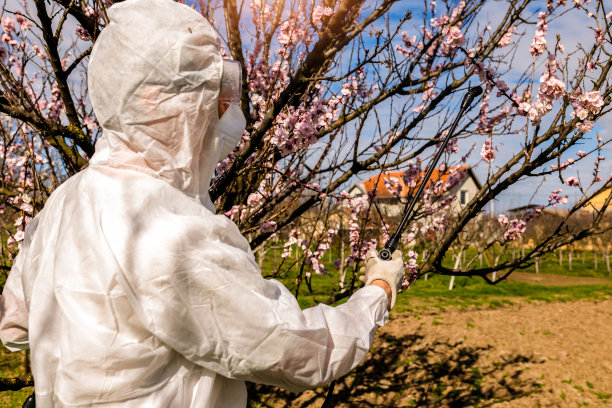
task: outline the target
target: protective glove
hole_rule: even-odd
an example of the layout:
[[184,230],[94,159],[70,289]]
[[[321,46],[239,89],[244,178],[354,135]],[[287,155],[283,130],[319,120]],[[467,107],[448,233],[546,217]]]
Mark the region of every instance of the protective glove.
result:
[[397,249],[392,255],[392,259],[388,261],[381,260],[378,256],[378,252],[372,249],[366,257],[365,266],[359,270],[363,275],[358,279],[366,285],[368,285],[375,280],[379,279],[384,281],[390,286],[392,295],[389,307],[389,311],[393,308],[396,299],[397,293],[401,287],[404,275],[404,265],[401,252]]

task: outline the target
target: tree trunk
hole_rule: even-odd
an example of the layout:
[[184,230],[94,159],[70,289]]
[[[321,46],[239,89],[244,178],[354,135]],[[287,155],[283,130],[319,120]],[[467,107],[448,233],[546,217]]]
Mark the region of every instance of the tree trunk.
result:
[[[456,261],[454,267],[455,270],[460,268],[462,264],[462,260],[463,250],[462,248],[459,253],[458,253],[456,257]],[[455,278],[454,274],[453,276],[452,274],[451,279],[449,285],[449,290],[453,290]]]
[[535,273],[538,274],[539,274],[539,258],[536,258],[535,261]]
[[585,261],[585,257],[586,251],[582,250],[581,253],[582,251],[582,263],[584,266]]
[[481,252],[478,257],[479,257],[479,262],[480,266],[478,267],[482,268],[483,266],[483,257]]
[[563,264],[563,252],[562,248],[559,248],[559,265],[562,266]]
[[514,263],[516,256],[515,256],[516,254],[516,246],[513,246],[512,251],[512,260]]
[[30,359],[29,350],[23,350],[22,353],[21,370],[22,374],[26,375],[31,374]]
[[257,252],[257,262],[260,269],[260,271],[263,267],[264,260],[265,256],[265,252],[263,249]]
[[[422,261],[425,262],[428,258],[428,251],[426,250],[424,250],[422,256]],[[424,276],[424,280],[427,281],[428,279],[428,274],[427,272]]]
[[345,284],[346,274],[344,262],[345,260],[345,244],[343,239],[341,242],[341,255],[340,253],[341,259],[339,277],[339,283],[341,291],[345,291]]
[[606,264],[608,275],[609,276],[611,275],[610,258],[609,254],[606,254],[605,257]]
[[598,267],[598,263],[597,254],[596,250],[593,250],[594,262],[594,271],[597,271]]
[[573,252],[571,249],[568,254],[568,265],[569,271],[572,271],[572,258]]

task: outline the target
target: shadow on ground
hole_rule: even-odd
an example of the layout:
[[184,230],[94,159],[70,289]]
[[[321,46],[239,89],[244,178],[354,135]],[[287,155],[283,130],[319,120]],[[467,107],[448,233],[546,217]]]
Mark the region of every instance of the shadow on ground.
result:
[[[532,365],[540,363],[534,356],[508,355],[501,361],[491,361],[487,354],[491,347],[468,347],[461,341],[454,343],[428,342],[419,334],[397,337],[384,334],[378,338],[368,358],[351,373],[336,382],[332,407],[461,407],[472,406],[487,407],[497,402],[510,401],[539,391],[543,385],[525,375]],[[321,388],[299,394],[293,394],[274,387],[249,384],[249,407],[287,407],[296,408],[321,406],[327,393],[327,388]]]

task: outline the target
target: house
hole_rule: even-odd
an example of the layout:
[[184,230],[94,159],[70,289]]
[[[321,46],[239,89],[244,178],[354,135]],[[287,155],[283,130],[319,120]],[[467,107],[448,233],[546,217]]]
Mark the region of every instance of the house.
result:
[[[611,187],[604,190],[592,198],[585,207],[584,209],[592,211],[599,211],[603,208],[604,204],[608,198],[612,193],[612,187]],[[611,208],[609,204],[608,209]]]
[[[384,174],[377,174],[362,182],[356,183],[349,191],[350,196],[357,196],[373,193],[374,189],[376,190],[376,201],[381,212],[386,217],[397,217],[402,215],[406,202],[416,191],[421,182],[419,179],[423,177],[426,172],[422,171],[416,181],[417,187],[409,188],[404,181],[404,171],[397,171]],[[450,194],[455,195],[456,199],[451,203],[451,207],[454,212],[460,211],[477,193],[481,186],[472,169],[467,166],[454,167],[442,172],[437,169],[434,170],[428,183],[428,187],[433,186],[439,181],[443,183],[447,182],[451,174],[459,172],[462,176],[461,180],[445,194]],[[396,186],[395,195],[390,191],[387,186],[392,186]]]

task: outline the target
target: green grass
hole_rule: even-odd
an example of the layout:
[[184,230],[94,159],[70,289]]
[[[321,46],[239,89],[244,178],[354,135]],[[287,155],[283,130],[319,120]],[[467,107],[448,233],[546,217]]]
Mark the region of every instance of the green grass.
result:
[[[14,377],[24,374],[21,370],[21,364],[24,352],[20,352],[12,353],[3,347],[0,346],[0,377],[5,378],[10,377]],[[10,408],[21,407],[26,398],[32,393],[33,389],[32,386],[18,391],[10,391],[0,392],[0,408]]]
[[[517,301],[563,302],[581,299],[601,299],[612,295],[612,279],[608,275],[604,261],[599,257],[598,271],[593,269],[593,252],[584,252],[584,264],[582,260],[582,252],[575,250],[571,271],[568,270],[567,256],[569,252],[566,248],[563,252],[563,266],[558,264],[558,254],[549,254],[540,261],[539,272],[543,274],[561,274],[573,276],[596,277],[609,279],[611,284],[549,287],[518,282],[502,282],[496,285],[489,285],[480,278],[456,277],[453,291],[448,290],[450,277],[430,274],[428,280],[420,279],[408,290],[398,296],[395,310],[400,312],[433,307],[442,308],[456,306],[462,307],[475,306],[497,308],[512,304]],[[323,260],[328,272],[326,276],[313,274],[309,281],[311,289],[309,289],[304,278],[305,272],[309,271],[309,266],[304,266],[302,273],[302,280],[297,298],[301,307],[305,308],[327,300],[338,289],[339,271],[332,265],[338,254],[336,250],[332,255],[326,254]],[[287,266],[295,260],[295,253],[286,260],[283,269],[287,272],[282,276],[276,276],[292,293],[296,294],[297,283],[296,279],[299,273],[299,264],[287,271]],[[271,276],[281,258],[278,249],[275,263],[273,251],[267,253],[263,263],[263,275]],[[512,251],[508,250],[502,259],[511,259]],[[452,267],[453,260],[448,258],[444,264]],[[533,266],[524,271],[535,272]],[[357,280],[356,287],[361,286]],[[347,280],[352,276],[349,272]],[[468,259],[472,254],[468,253]],[[475,261],[476,266],[480,263]]]
[[[421,279],[414,283],[411,288],[398,295],[395,311],[399,312],[433,308],[460,307],[478,306],[482,307],[497,308],[512,304],[517,301],[564,302],[582,299],[603,299],[612,295],[612,284],[589,285],[567,286],[550,286],[534,285],[521,282],[502,282],[496,285],[490,285],[479,278],[456,277],[453,291],[448,291],[449,277],[438,275],[430,275],[428,280]],[[332,270],[328,276],[313,275],[311,280],[312,294],[303,282],[298,299],[299,304],[304,308],[326,300],[337,286],[337,278]],[[291,274],[280,279],[294,294],[296,289],[295,275]]]

